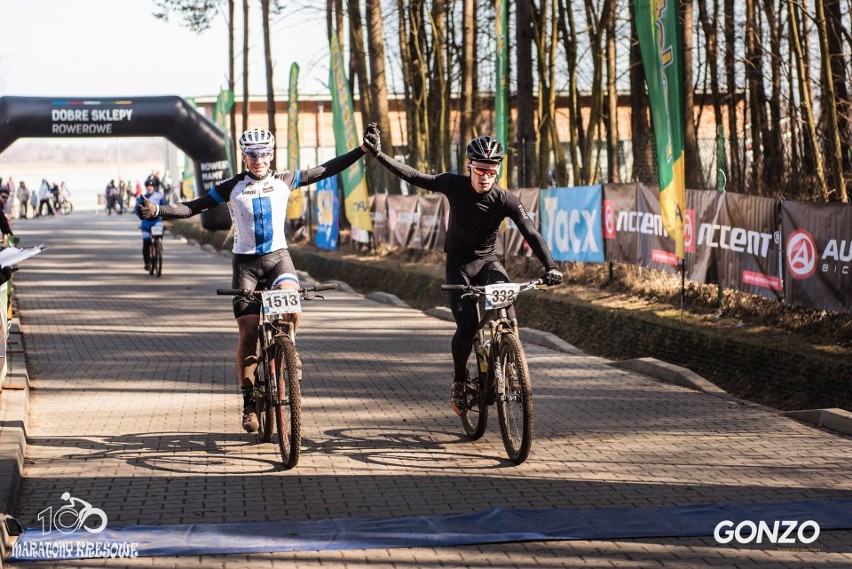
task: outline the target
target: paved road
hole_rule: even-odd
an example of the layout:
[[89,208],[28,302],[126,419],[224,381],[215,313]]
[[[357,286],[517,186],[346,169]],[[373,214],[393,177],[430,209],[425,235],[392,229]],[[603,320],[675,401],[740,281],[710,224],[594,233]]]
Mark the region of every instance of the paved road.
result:
[[[229,285],[230,260],[168,236],[163,278],[144,274],[135,217],[74,214],[68,217],[16,221],[15,229],[25,245],[46,244],[50,249],[28,261],[16,277],[19,310],[32,385],[27,459],[17,515],[26,527],[37,527],[39,511],[59,504],[65,491],[105,510],[111,525],[206,523],[273,520],[318,520],[339,517],[434,515],[479,511],[498,506],[518,508],[570,508],[651,507],[852,498],[852,440],[789,420],[760,407],[745,405],[659,382],[608,366],[606,360],[526,346],[535,387],[536,441],[530,460],[518,468],[509,464],[494,426],[480,442],[466,442],[448,406],[451,324],[416,311],[367,300],[363,296],[336,291],[306,307],[299,343],[304,369],[304,449],[297,470],[277,471],[274,447],[257,444],[239,429],[239,398],[233,376],[235,329],[228,300],[214,295],[215,288]],[[823,531],[812,552],[781,550],[776,546],[731,547],[707,538],[540,542],[476,546],[63,562],[55,567],[270,567],[286,560],[305,567],[541,566],[626,567],[852,567],[852,531]]]

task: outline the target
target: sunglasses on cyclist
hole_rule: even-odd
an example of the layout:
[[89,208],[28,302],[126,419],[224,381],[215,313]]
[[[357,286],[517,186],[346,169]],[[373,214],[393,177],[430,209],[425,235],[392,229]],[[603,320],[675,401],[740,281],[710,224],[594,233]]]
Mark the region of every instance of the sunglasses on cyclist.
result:
[[261,151],[257,152],[245,152],[245,155],[248,159],[255,160],[271,158],[273,155],[273,151]]
[[496,176],[499,170],[496,169],[484,168],[471,165],[469,167],[472,171],[478,175],[483,176]]

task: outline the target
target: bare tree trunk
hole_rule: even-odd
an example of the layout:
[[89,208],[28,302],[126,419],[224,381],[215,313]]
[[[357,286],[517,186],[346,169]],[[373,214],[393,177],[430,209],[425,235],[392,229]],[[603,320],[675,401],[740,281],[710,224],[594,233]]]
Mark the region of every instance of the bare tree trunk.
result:
[[579,96],[577,82],[577,60],[578,56],[577,37],[571,3],[566,7],[565,0],[558,0],[558,29],[562,36],[566,59],[568,82],[568,97],[569,129],[568,152],[571,163],[571,183],[577,185],[580,179],[580,167],[579,148],[583,145],[584,136],[579,107]]
[[[385,62],[385,51],[382,20],[381,5],[379,0],[367,0],[366,9],[371,80],[370,86],[371,96],[370,120],[378,122],[382,135],[383,145],[387,154],[394,155],[394,140],[391,129],[389,113],[388,92]],[[396,194],[400,193],[399,179],[384,168],[380,168],[384,187],[388,193]]]
[[[702,1],[697,2],[699,9],[699,18],[705,37],[706,58],[708,63],[710,80],[710,87],[712,98],[715,123],[717,133],[719,128],[724,125],[720,93],[718,59],[719,59],[717,22],[719,13],[719,5],[718,0],[713,0],[713,6],[712,20],[708,13],[706,3]],[[727,176],[728,168],[720,175]],[[727,157],[721,157],[727,165]]]
[[736,48],[734,0],[724,0],[724,29],[725,45],[724,62],[726,74],[726,83],[728,110],[728,124],[730,167],[730,187],[737,191],[744,192],[743,169],[741,158],[737,124],[738,114],[736,70]]
[[357,77],[360,110],[363,122],[367,123],[372,109],[369,75],[367,69],[367,58],[364,46],[364,33],[360,5],[360,0],[348,0],[349,26],[351,42],[350,51],[350,78]]
[[446,31],[443,0],[433,0],[431,12],[431,60],[427,101],[428,116],[430,129],[429,150],[430,162],[436,172],[443,172],[448,170],[449,132],[445,127],[450,109],[446,106],[448,85],[446,74],[445,51]]
[[706,187],[697,139],[695,116],[694,90],[693,83],[693,16],[694,12],[693,5],[694,0],[681,0],[682,42],[683,103],[685,168],[685,182],[687,187],[696,189]]
[[243,36],[243,97],[242,120],[243,131],[248,129],[250,105],[249,100],[249,43],[249,0],[243,0],[243,17],[244,21]]
[[[850,45],[852,49],[852,35],[848,28],[844,28],[843,15],[841,9],[840,0],[824,0],[828,28],[827,30],[828,50],[837,107],[838,131],[840,135],[841,152],[843,159],[842,165],[845,172],[852,171],[852,131],[850,131],[850,122],[852,122],[852,101],[847,81],[847,71],[850,65],[845,56],[842,35],[846,34],[850,41]],[[848,11],[846,17],[850,17]]]
[[[229,55],[228,68],[228,87],[233,98],[235,89],[235,24],[234,20],[235,8],[235,0],[228,0],[228,51]],[[229,123],[230,133],[226,133],[227,144],[231,145],[230,152],[235,153],[236,131],[236,105],[232,105],[229,111]],[[236,169],[237,165],[235,160],[234,167]]]
[[565,153],[559,135],[556,119],[556,59],[558,52],[558,9],[554,0],[550,0],[549,7],[550,12],[549,33],[545,36],[547,40],[547,65],[548,73],[547,82],[548,86],[547,115],[551,117],[548,127],[554,159],[555,181],[557,186],[568,186],[568,177]]
[[809,144],[814,160],[814,165],[820,193],[820,198],[824,201],[828,201],[829,196],[823,168],[821,155],[819,151],[810,95],[806,82],[807,73],[804,60],[802,44],[800,40],[795,3],[795,0],[787,0],[790,23],[791,42],[796,53],[796,58],[800,99],[807,130],[807,141],[806,148]]
[[651,134],[651,127],[648,112],[649,103],[646,85],[646,81],[636,29],[634,0],[629,0],[629,8],[631,23],[630,62],[631,114],[632,147],[633,155],[633,179],[645,183],[650,183],[656,179],[652,148],[653,142]]
[[[275,121],[276,111],[276,105],[274,93],[273,68],[271,46],[271,42],[269,25],[270,9],[270,0],[261,0],[264,42],[264,50],[266,74],[267,100],[267,114],[269,125],[269,129],[274,135],[276,131]],[[273,158],[270,168],[275,169],[277,160]]]
[[[620,183],[618,147],[618,95],[616,87],[617,72],[616,59],[615,13],[613,14],[606,29],[606,56],[607,78],[607,101],[606,124],[608,183]],[[613,1],[611,5],[611,10],[616,11],[616,5]]]
[[746,74],[749,93],[750,128],[751,143],[750,154],[752,158],[751,171],[751,193],[758,195],[764,195],[763,179],[763,167],[765,120],[765,94],[763,85],[762,50],[758,38],[759,23],[755,0],[745,0],[746,14]]
[[764,157],[766,167],[764,171],[766,185],[772,194],[781,190],[782,177],[787,168],[782,143],[782,117],[781,104],[782,88],[781,75],[782,71],[781,30],[779,23],[780,9],[776,13],[775,6],[776,0],[763,0],[769,34],[771,54],[771,94],[769,102],[770,116],[769,127],[766,131]]
[[586,3],[586,17],[589,33],[590,50],[593,66],[593,75],[591,87],[591,102],[589,114],[589,121],[586,128],[586,138],[585,143],[582,147],[582,158],[581,183],[588,184],[592,183],[594,176],[594,171],[592,167],[592,158],[593,146],[596,141],[594,134],[602,117],[603,105],[603,52],[601,45],[609,19],[613,17],[610,5],[613,0],[604,0],[600,9],[601,17],[596,20],[591,3]]
[[519,187],[533,187],[537,184],[535,147],[537,143],[537,137],[535,125],[535,98],[533,92],[533,62],[532,55],[533,33],[533,23],[532,2],[523,0],[516,4],[516,23],[517,97],[516,101],[517,113],[516,140]]
[[823,95],[822,100],[827,118],[827,134],[826,138],[828,142],[826,150],[827,160],[830,165],[829,172],[832,188],[832,192],[836,192],[840,201],[846,203],[848,199],[844,177],[841,138],[837,113],[837,103],[834,82],[834,74],[831,63],[831,54],[828,41],[829,31],[826,16],[824,0],[816,0],[818,34],[820,43],[820,50],[823,62]]
[[[463,0],[463,8],[462,25],[463,33],[462,44],[461,73],[460,130],[460,141],[458,161],[460,171],[464,162],[466,143],[473,138],[474,126],[474,116],[473,103],[475,87],[474,76],[476,46],[475,23],[475,0]],[[532,64],[530,60],[530,73]]]

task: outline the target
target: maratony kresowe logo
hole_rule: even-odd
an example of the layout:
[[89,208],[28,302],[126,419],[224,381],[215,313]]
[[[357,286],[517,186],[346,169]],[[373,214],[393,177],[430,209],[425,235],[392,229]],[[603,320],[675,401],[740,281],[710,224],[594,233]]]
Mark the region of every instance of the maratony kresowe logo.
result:
[[[138,544],[134,542],[90,541],[89,534],[99,534],[105,530],[109,519],[105,512],[86,501],[72,496],[68,491],[61,495],[61,500],[67,503],[57,508],[50,506],[39,512],[38,519],[41,524],[41,539],[34,537],[20,540],[12,546],[11,557],[18,559],[62,559],[85,558],[138,558]],[[55,532],[67,536],[67,539],[55,539]],[[75,534],[80,539],[74,539]]]

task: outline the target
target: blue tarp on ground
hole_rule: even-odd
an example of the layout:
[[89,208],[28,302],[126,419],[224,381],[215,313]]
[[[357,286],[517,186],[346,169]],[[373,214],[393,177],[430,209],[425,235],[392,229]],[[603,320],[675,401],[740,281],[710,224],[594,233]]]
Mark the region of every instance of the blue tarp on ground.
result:
[[712,536],[719,521],[730,520],[735,525],[742,521],[765,522],[771,526],[776,521],[815,521],[822,530],[852,529],[852,504],[851,500],[811,500],[797,502],[683,506],[659,508],[553,509],[493,509],[475,513],[438,516],[416,516],[393,518],[347,518],[324,520],[116,527],[94,534],[81,530],[69,535],[54,531],[44,536],[39,528],[27,529],[13,548],[9,561],[28,561],[104,557],[136,553],[140,556],[170,556],[410,547],[432,547],[525,541],[599,540]]

